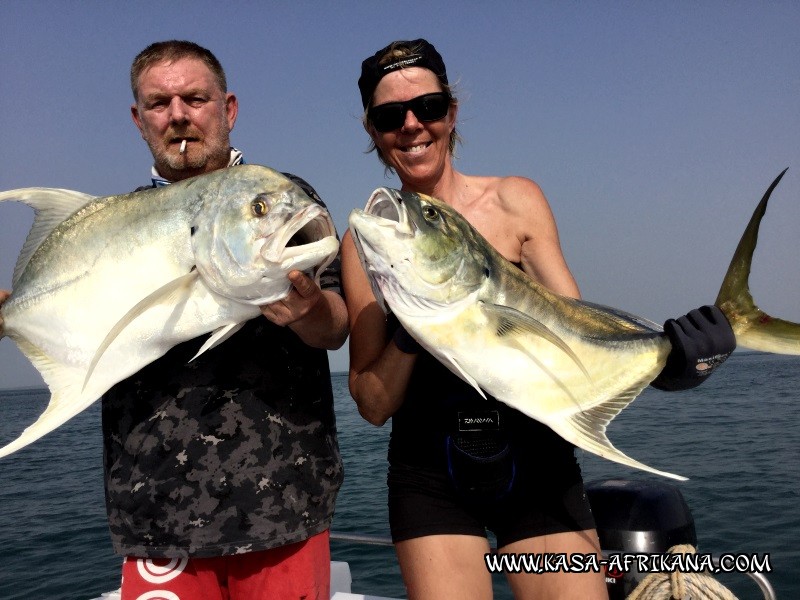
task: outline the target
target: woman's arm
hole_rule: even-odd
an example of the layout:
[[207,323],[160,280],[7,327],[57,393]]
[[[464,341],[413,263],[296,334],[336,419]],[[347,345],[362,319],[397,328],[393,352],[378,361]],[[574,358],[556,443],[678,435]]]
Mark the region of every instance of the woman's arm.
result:
[[351,234],[347,230],[342,241],[342,278],[350,325],[350,338],[349,345],[350,355],[349,388],[363,418],[374,425],[382,425],[396,412],[403,402],[408,382],[416,360],[416,354],[402,352],[389,336],[386,327],[386,317],[373,295],[372,288],[359,260]]

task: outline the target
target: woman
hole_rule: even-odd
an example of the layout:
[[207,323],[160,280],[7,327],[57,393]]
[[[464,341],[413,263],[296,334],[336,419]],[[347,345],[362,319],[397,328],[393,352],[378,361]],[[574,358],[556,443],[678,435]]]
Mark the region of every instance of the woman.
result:
[[[389,506],[391,530],[409,598],[492,598],[492,586],[484,555],[490,551],[485,529],[495,532],[499,553],[576,554],[599,556],[599,543],[573,447],[544,426],[491,398],[488,402],[419,347],[391,315],[387,319],[377,304],[348,231],[342,245],[343,279],[350,320],[350,390],[364,419],[378,426],[393,418],[389,455]],[[366,112],[364,125],[382,162],[398,174],[403,190],[431,195],[454,207],[506,258],[530,276],[559,294],[579,298],[579,290],[562,254],[555,221],[542,191],[532,180],[520,177],[480,177],[461,174],[452,165],[458,104],[449,87],[444,63],[435,48],[425,40],[394,42],[363,62],[359,87]],[[603,574],[590,570],[584,573],[555,572],[538,574],[506,573],[515,598],[607,598]]]

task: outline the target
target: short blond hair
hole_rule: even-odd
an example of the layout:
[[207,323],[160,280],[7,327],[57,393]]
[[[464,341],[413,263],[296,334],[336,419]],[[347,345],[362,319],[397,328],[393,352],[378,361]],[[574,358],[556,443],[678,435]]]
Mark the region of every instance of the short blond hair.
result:
[[157,63],[166,62],[173,62],[185,58],[193,58],[202,61],[210,70],[214,76],[221,91],[227,94],[227,84],[225,72],[221,64],[212,52],[194,42],[183,40],[170,40],[152,43],[136,56],[132,64],[130,72],[130,82],[134,100],[138,102],[138,80],[143,71]]

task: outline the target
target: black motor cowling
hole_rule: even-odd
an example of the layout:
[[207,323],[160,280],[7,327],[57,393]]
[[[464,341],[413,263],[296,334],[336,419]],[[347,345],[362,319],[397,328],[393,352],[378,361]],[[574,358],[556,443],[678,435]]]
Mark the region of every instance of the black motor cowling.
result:
[[[693,517],[680,491],[676,486],[660,481],[637,481],[618,479],[593,481],[585,487],[594,516],[602,550],[606,556],[613,554],[665,554],[673,545],[690,544],[696,547],[697,541]],[[624,599],[648,573],[639,573],[635,566],[625,573],[609,568],[605,574],[610,600]]]

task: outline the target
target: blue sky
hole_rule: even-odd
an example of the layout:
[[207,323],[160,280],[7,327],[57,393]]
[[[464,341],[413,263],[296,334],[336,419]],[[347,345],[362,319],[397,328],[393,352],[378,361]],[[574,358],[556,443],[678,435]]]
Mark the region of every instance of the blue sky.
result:
[[[541,185],[557,217],[564,253],[586,299],[627,310],[660,322],[714,300],[740,234],[766,187],[783,168],[790,167],[764,220],[751,283],[757,303],[772,314],[800,322],[800,46],[800,2],[417,2],[80,2],[3,0],[0,11],[0,190],[36,186],[64,187],[103,196],[125,192],[147,182],[151,156],[130,119],[129,64],[137,52],[154,40],[189,38],[213,50],[226,68],[230,88],[240,99],[240,114],[232,139],[249,161],[300,174],[313,184],[326,201],[341,233],[351,208],[362,206],[375,187],[398,185],[366,151],[368,139],[359,123],[361,108],[356,85],[361,60],[394,39],[428,38],[441,51],[461,101],[459,128],[465,143],[458,150],[457,168],[469,174],[529,176]],[[9,288],[13,266],[33,216],[23,204],[0,204],[0,287]],[[0,388],[39,384],[41,379],[8,339],[0,340]],[[346,350],[332,354],[332,369],[346,369]]]

